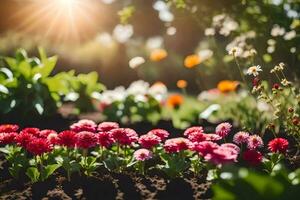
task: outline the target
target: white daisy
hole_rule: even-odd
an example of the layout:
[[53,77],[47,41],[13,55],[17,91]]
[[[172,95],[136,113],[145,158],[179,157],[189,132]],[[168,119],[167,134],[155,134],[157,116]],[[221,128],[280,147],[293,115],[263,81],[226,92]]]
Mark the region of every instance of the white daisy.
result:
[[259,65],[255,66],[253,66],[249,68],[248,67],[247,74],[249,75],[258,76],[260,71],[262,71],[261,66]]

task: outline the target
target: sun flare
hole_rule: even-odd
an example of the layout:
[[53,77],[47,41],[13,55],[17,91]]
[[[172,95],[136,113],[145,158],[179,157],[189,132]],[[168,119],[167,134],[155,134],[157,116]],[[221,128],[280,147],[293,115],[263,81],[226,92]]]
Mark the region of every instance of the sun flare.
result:
[[47,37],[52,39],[57,42],[79,42],[81,39],[95,31],[97,27],[96,22],[97,16],[98,16],[94,0],[46,0],[42,1],[38,0],[33,0],[27,5],[23,9],[16,13],[15,17],[22,19],[20,24],[16,28],[27,33],[37,32],[41,37]]

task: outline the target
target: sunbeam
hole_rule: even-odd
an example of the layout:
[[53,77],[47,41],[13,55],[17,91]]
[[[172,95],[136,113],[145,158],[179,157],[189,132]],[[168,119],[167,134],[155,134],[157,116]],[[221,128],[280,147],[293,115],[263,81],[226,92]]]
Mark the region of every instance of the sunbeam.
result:
[[99,15],[96,4],[97,2],[93,0],[42,0],[44,1],[36,0],[32,0],[23,8],[17,12],[14,16],[14,18],[20,19],[21,23],[17,25],[17,30],[25,32],[30,34],[33,32],[37,33],[42,37],[46,37],[50,39],[55,42],[79,42],[83,39],[97,30],[96,20]]

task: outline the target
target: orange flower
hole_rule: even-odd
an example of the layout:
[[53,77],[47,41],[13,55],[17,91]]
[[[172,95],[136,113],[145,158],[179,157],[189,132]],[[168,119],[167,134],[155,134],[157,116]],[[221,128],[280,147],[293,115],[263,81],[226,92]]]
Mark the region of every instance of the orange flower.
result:
[[150,55],[150,60],[152,61],[156,61],[154,62],[160,61],[167,57],[168,54],[166,50],[162,49],[156,49],[152,51]]
[[196,66],[201,63],[201,60],[199,55],[193,54],[188,56],[187,56],[184,61],[184,66],[188,68],[192,68]]
[[174,108],[179,108],[179,106],[183,103],[184,99],[183,96],[182,96],[178,94],[172,94],[174,95],[170,95],[167,100],[167,105]]
[[186,82],[188,81],[182,80],[178,80],[177,83],[177,87],[181,89],[186,88],[188,83]]
[[239,82],[238,81],[222,80],[224,81],[220,81],[217,86],[218,90],[223,93],[232,92],[232,91],[236,91],[237,88],[239,84]]

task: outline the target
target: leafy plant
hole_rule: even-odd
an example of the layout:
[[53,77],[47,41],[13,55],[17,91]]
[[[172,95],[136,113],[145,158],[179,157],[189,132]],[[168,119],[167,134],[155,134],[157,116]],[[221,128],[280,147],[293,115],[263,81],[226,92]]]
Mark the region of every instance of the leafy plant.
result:
[[59,101],[59,95],[56,93],[50,90],[46,83],[49,79],[50,75],[54,68],[57,61],[57,56],[47,58],[45,52],[41,49],[39,49],[40,59],[35,57],[33,58],[29,58],[25,50],[21,49],[16,52],[15,58],[9,57],[4,57],[2,61],[5,62],[7,67],[0,67],[0,100],[2,105],[0,109],[0,115],[18,115],[19,117],[36,116],[48,116],[54,114],[57,108],[57,101]]
[[221,179],[218,179],[214,185],[212,186],[214,194],[213,200],[220,200],[218,199],[226,200],[243,199],[247,200],[254,199],[270,199],[274,200],[278,199],[283,200],[293,199],[299,196],[300,171],[299,169],[293,172],[288,173],[284,168],[280,167],[280,169],[276,173],[271,176],[264,174],[251,170],[244,168],[233,168],[225,170],[221,173]]
[[61,165],[60,164],[52,163],[47,163],[47,158],[44,158],[48,155],[43,154],[45,155],[36,156],[32,159],[30,160],[30,164],[31,166],[26,170],[26,174],[30,179],[32,183],[34,183],[40,181],[44,181],[50,177]]
[[13,145],[7,145],[4,147],[0,148],[0,152],[4,153],[5,154],[5,158],[9,163],[10,166],[9,166],[8,170],[12,177],[17,178],[19,177],[21,171],[25,169],[26,169],[29,164],[29,160],[28,159],[25,150],[20,147]]

